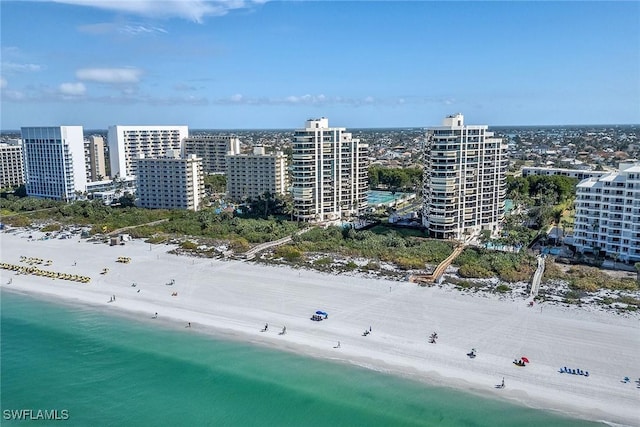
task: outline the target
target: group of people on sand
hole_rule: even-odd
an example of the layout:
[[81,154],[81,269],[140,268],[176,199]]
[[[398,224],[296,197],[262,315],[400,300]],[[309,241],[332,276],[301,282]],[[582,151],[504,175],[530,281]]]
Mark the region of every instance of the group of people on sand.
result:
[[108,302],[110,302],[108,303],[115,302],[116,300],[116,296],[114,295],[113,294]]

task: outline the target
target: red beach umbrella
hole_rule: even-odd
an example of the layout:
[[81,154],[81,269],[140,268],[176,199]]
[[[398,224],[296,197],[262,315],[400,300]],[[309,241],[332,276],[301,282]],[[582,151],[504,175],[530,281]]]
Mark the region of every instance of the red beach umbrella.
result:
[[529,359],[528,358],[523,356],[522,358],[521,356],[521,360],[526,363],[529,363]]

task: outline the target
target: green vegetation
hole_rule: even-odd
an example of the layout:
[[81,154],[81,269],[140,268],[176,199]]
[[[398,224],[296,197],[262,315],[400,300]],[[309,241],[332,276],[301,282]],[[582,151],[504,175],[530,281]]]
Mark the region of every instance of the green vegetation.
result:
[[635,291],[640,288],[636,280],[625,278],[614,278],[595,267],[581,266],[572,266],[565,272],[554,262],[548,260],[545,265],[545,269],[543,281],[558,279],[567,281],[572,290],[588,292],[595,292],[602,289]]
[[380,234],[371,230],[363,231],[356,231],[352,229],[342,229],[338,227],[330,227],[326,229],[313,229],[308,232],[293,237],[293,243],[300,252],[306,253],[311,252],[334,253],[349,257],[360,257],[378,261],[384,261],[392,263],[406,269],[424,269],[426,264],[437,264],[446,258],[452,251],[452,245],[448,242],[415,237],[403,237],[394,231],[383,227],[378,230]]
[[275,252],[275,256],[281,258],[285,259],[286,261],[293,262],[299,261],[303,256],[302,252],[295,247],[291,245],[284,245],[276,248]]
[[521,177],[507,176],[507,197],[528,208],[528,218],[532,227],[538,230],[543,229],[552,223],[560,226],[565,211],[571,208],[575,195],[577,179],[558,175],[552,176],[535,176]]
[[193,242],[189,240],[186,240],[180,244],[180,247],[183,249],[192,251],[197,249],[198,246],[197,243]]
[[204,178],[204,183],[205,189],[212,193],[224,193],[226,190],[227,180],[226,175],[218,174],[213,174],[211,175],[206,175]]
[[384,186],[393,190],[413,190],[421,185],[423,170],[419,168],[386,168],[378,165],[374,165],[369,167],[369,180],[370,188],[375,189]]
[[454,261],[455,265],[459,266],[459,276],[467,278],[488,278],[498,276],[502,281],[509,282],[528,281],[532,276],[537,266],[537,262],[533,256],[527,254],[523,251],[516,253],[509,253],[493,251],[477,248],[466,248]]
[[70,204],[37,198],[18,198],[10,196],[5,199],[0,199],[0,207],[4,223],[18,227],[26,227],[35,222],[50,220],[63,225],[91,225],[93,234],[110,232],[121,228],[145,224],[164,219],[168,221],[152,226],[147,225],[127,230],[133,237],[144,238],[160,235],[163,242],[167,235],[189,236],[230,240],[238,249],[288,236],[296,232],[299,228],[297,223],[275,219],[237,218],[227,211],[217,215],[213,209],[207,209],[196,212],[184,210],[145,209],[133,207],[113,207],[104,205],[100,200],[81,201]]
[[511,291],[511,289],[508,285],[504,284],[500,284],[494,289],[499,293],[505,293]]
[[49,224],[41,228],[40,231],[45,232],[53,232],[58,231],[61,229],[61,225],[57,223],[51,223],[53,224]]

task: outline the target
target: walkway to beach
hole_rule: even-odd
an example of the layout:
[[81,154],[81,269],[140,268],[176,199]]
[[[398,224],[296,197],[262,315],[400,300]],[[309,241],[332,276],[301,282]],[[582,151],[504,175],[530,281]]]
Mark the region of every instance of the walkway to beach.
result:
[[467,244],[459,244],[447,258],[441,262],[431,274],[421,275],[414,275],[410,276],[409,281],[414,283],[425,284],[433,284],[443,275],[445,270],[446,270],[456,257],[460,255],[465,248]]
[[[292,240],[292,236],[288,236],[274,241],[267,242],[257,245],[249,250],[243,253],[236,254],[234,258],[245,259],[253,259],[257,253],[263,250],[290,242]],[[303,229],[296,232],[295,235],[299,235],[304,233],[312,229],[314,227],[310,227]]]
[[538,265],[533,277],[532,280],[530,293],[530,297],[536,297],[538,294],[541,281],[542,277],[544,273],[545,265],[545,259],[544,255],[539,255],[537,258]]

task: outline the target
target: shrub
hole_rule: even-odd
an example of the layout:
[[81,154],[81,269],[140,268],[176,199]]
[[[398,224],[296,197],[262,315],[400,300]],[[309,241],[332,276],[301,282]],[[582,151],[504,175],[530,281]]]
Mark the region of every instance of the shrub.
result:
[[229,246],[234,252],[239,253],[247,252],[250,248],[249,242],[245,239],[242,237],[237,237],[230,240]]
[[470,278],[488,278],[493,277],[493,273],[489,270],[481,265],[475,263],[471,263],[462,266],[459,268],[458,273],[461,277]]
[[494,289],[498,292],[501,293],[505,293],[510,291],[511,289],[508,285],[504,284],[500,284]]
[[195,250],[197,249],[197,245],[196,243],[189,240],[182,242],[180,246],[182,249],[189,250]]
[[401,268],[406,270],[413,269],[425,269],[425,263],[421,259],[412,257],[402,257],[402,256],[395,259],[395,263]]
[[358,266],[355,262],[351,261],[350,261],[346,263],[344,267],[345,269],[350,271],[358,268]]
[[313,264],[318,267],[327,266],[331,265],[333,263],[333,259],[330,257],[323,257],[314,261]]
[[56,223],[51,223],[53,224],[44,225],[46,226],[42,227],[40,231],[45,232],[51,232],[58,231],[61,229],[61,225]]
[[287,261],[291,262],[300,260],[302,257],[302,252],[293,246],[289,245],[284,245],[279,247],[275,249],[275,254],[277,257],[285,259]]

